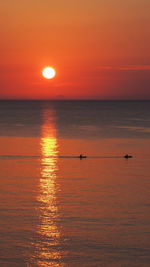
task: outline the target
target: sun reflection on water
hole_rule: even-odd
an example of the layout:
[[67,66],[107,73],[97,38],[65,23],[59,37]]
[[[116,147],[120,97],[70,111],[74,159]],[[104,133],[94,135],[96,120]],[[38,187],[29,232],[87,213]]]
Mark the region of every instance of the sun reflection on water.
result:
[[40,213],[41,211],[40,220],[40,227],[39,232],[42,237],[42,241],[39,248],[39,258],[38,262],[39,266],[56,266],[61,267],[63,266],[61,262],[61,256],[59,251],[60,241],[60,230],[58,229],[57,222],[59,217],[57,199],[57,191],[59,190],[58,186],[56,182],[57,174],[56,176],[57,169],[57,165],[58,147],[56,134],[55,119],[54,114],[49,110],[45,110],[43,116],[43,124],[41,128],[41,140],[40,144],[41,148],[41,170],[40,189],[40,193],[38,199],[40,203]]

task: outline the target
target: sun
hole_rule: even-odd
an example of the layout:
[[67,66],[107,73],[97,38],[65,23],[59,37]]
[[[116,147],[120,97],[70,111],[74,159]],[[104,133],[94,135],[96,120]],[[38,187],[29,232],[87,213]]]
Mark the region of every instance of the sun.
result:
[[42,74],[44,78],[49,79],[50,79],[54,78],[56,74],[56,70],[52,67],[48,67],[50,66],[46,67],[42,70]]

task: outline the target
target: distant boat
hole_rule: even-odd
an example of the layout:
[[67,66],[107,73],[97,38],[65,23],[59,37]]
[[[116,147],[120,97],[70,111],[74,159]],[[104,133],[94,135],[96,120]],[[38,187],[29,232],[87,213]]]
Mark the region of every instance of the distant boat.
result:
[[80,154],[79,158],[81,159],[86,158],[88,157],[81,154]]
[[129,158],[132,158],[132,156],[127,154],[123,157],[127,159]]

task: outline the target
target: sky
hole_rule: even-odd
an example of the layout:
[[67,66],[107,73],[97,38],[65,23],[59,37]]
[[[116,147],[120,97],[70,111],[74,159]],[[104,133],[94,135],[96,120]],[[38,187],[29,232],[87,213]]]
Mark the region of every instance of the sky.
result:
[[[144,0],[57,0],[53,1],[49,0],[6,0],[0,2],[0,34],[1,38],[0,47],[0,99],[150,99],[150,0]],[[42,70],[46,66],[53,66],[56,70],[57,74],[55,78],[51,80],[44,79],[41,74]]]

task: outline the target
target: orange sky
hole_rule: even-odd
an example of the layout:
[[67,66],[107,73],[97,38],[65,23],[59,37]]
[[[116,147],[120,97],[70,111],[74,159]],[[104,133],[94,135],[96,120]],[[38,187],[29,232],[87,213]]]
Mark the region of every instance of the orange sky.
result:
[[[20,98],[29,99],[73,98],[119,99],[131,99],[150,98],[150,17],[149,13],[150,7],[150,0],[92,0],[78,0],[74,1],[66,0],[57,0],[53,1],[47,0],[6,0],[0,2],[0,34],[1,38],[0,47],[0,99],[6,98],[13,99]],[[56,79],[51,80],[45,80],[41,75],[42,68],[47,65],[55,66],[57,73]]]

